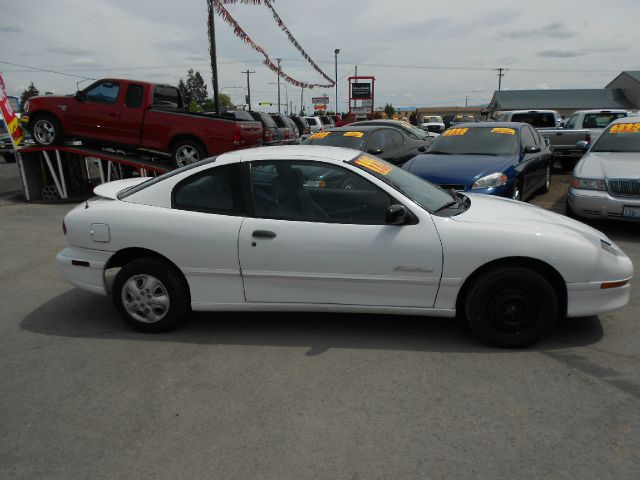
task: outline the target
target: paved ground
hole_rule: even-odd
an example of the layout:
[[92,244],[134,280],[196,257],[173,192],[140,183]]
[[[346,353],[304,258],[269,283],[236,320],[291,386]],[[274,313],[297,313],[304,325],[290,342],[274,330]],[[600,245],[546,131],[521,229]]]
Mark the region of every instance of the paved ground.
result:
[[[71,289],[54,270],[54,256],[64,245],[60,224],[69,204],[47,205],[4,202],[0,204],[0,308],[0,479],[292,479],[509,478],[636,479],[640,470],[640,292],[635,287],[629,307],[614,314],[561,322],[548,339],[530,350],[507,351],[488,348],[476,342],[464,325],[452,320],[352,315],[199,314],[185,327],[169,334],[148,335],[131,332],[119,320],[108,299]],[[640,265],[640,228],[635,224],[598,224]],[[534,201],[554,209],[564,202],[560,175],[555,177],[552,192]]]

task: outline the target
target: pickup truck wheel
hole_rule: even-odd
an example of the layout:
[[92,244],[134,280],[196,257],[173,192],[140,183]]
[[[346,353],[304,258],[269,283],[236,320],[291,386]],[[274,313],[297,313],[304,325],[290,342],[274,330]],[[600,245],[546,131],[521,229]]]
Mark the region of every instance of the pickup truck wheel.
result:
[[169,330],[185,319],[190,307],[188,288],[184,280],[174,267],[163,262],[148,257],[130,262],[121,268],[114,280],[112,295],[114,304],[121,317],[130,325],[139,330],[152,333]]
[[56,118],[50,115],[41,114],[35,117],[32,129],[32,136],[36,144],[43,146],[60,145],[63,139],[62,128],[60,124]]
[[195,140],[181,140],[174,145],[172,151],[172,159],[177,167],[182,167],[204,159],[207,155],[204,146],[199,142]]
[[475,280],[471,286],[464,301],[464,311],[471,329],[485,342],[495,346],[506,348],[519,348],[535,343],[553,326],[558,315],[558,299],[551,285],[542,275],[523,267],[503,267],[491,271]]

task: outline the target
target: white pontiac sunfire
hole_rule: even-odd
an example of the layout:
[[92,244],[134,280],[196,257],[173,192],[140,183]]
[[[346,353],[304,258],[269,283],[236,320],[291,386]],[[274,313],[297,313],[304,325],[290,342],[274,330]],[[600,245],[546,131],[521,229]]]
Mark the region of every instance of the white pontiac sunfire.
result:
[[[348,149],[312,146],[290,146],[249,149],[223,154],[151,179],[120,180],[97,186],[96,197],[70,211],[63,222],[68,244],[56,260],[64,277],[77,287],[104,295],[111,294],[118,312],[132,327],[151,332],[167,330],[182,321],[190,311],[300,311],[382,313],[450,317],[463,314],[478,337],[493,345],[511,347],[530,345],[546,333],[558,317],[595,315],[619,309],[628,303],[633,266],[629,258],[605,234],[576,221],[525,203],[483,195],[450,193],[375,157]],[[118,269],[112,285],[105,279],[107,270]]]

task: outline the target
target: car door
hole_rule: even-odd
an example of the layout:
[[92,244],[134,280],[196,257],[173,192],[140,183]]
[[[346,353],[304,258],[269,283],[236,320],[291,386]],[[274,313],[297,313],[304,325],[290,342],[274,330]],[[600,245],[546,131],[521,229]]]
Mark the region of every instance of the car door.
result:
[[108,80],[104,80],[92,85],[84,91],[85,100],[75,102],[67,115],[69,130],[65,133],[83,138],[102,140],[110,142],[117,142],[120,111],[122,100],[122,95],[120,82]]
[[165,238],[156,239],[157,242],[171,242],[172,258],[179,259],[179,265],[189,283],[192,301],[195,309],[216,303],[244,303],[244,292],[238,257],[238,237],[245,214],[239,163],[233,163],[213,167],[190,176],[176,184],[172,192],[172,216],[163,218],[171,227],[172,234]]
[[[544,181],[545,167],[542,157],[541,147],[537,141],[532,128],[528,125],[523,125],[521,131],[521,150],[522,154],[520,163],[524,180],[523,189],[523,198],[527,197],[541,187]],[[533,153],[524,153],[524,148],[528,146],[537,148],[540,151]]]
[[143,101],[145,93],[145,88],[142,84],[129,83],[126,88],[123,106],[120,111],[120,115],[118,129],[118,143],[126,145],[138,146],[141,138],[144,115]]
[[357,305],[431,308],[434,304],[442,268],[442,247],[436,230],[427,212],[419,211],[412,225],[395,226],[385,224],[385,212],[389,205],[397,202],[389,193],[345,167],[322,162],[276,160],[252,162],[248,169],[253,214],[242,223],[239,240],[239,255],[247,302],[305,304]]

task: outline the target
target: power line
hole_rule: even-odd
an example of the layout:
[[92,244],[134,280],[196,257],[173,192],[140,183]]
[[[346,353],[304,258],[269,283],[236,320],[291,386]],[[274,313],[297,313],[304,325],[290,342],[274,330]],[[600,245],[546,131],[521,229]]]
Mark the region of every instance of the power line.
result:
[[42,68],[19,64],[4,61],[0,60],[0,63],[9,65],[16,66],[33,70],[56,74],[66,76],[85,79],[88,80],[96,80],[95,78],[78,75],[71,74]]

